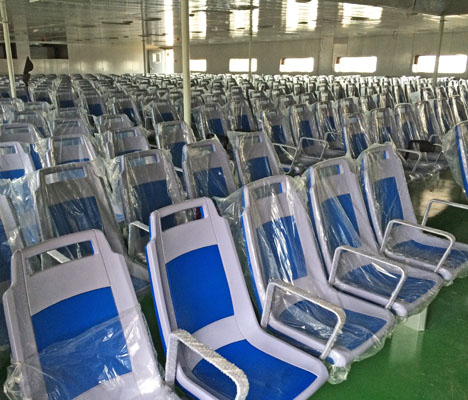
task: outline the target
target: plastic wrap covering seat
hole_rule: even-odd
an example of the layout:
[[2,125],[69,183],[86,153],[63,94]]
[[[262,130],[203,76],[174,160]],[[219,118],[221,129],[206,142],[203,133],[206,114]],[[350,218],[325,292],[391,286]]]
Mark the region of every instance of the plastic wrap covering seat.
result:
[[96,160],[96,153],[92,143],[87,135],[66,135],[64,136],[55,137],[47,139],[47,149],[45,154],[46,162],[46,166],[50,167],[64,164],[77,162],[92,161]]
[[19,178],[35,170],[34,164],[31,156],[28,144],[17,142],[0,142],[0,179],[14,179]]
[[13,142],[19,142],[28,144],[30,148],[30,154],[36,169],[42,168],[42,164],[41,159],[38,153],[36,148],[36,144],[42,139],[42,137],[38,130],[31,124],[27,123],[13,123],[9,124],[0,125],[0,143]]
[[127,223],[138,221],[148,224],[150,215],[153,211],[171,204],[178,203],[183,200],[182,190],[173,166],[164,151],[154,149],[128,154],[122,157],[121,166],[121,170],[119,174],[119,181],[120,191],[125,218]]
[[[111,250],[103,234],[98,231],[86,231],[54,239],[16,252],[12,260],[12,284],[3,297],[11,346],[13,367],[4,389],[11,399],[27,398],[40,400],[51,399],[168,399],[172,395],[161,379],[147,327],[131,284],[124,258]],[[53,265],[47,262],[48,253],[67,246],[74,246],[86,243],[92,250],[88,255]]]
[[[103,230],[113,250],[123,255],[127,254],[126,249],[109,200],[102,178],[97,175],[92,165],[88,162],[67,164],[43,169],[38,172],[38,186],[35,191],[35,200],[39,222],[39,227],[42,241],[80,231],[92,229]],[[148,279],[147,271],[138,265],[129,264],[130,271],[136,288],[142,288]],[[67,250],[71,255],[80,254],[89,254],[90,248],[85,246],[80,246]]]
[[123,114],[106,114],[94,118],[94,122],[96,127],[101,134],[107,131],[112,130],[123,128],[129,128],[133,126],[133,124],[130,120],[127,115]]
[[459,123],[468,120],[468,112],[466,108],[466,106],[464,102],[459,95],[454,95],[449,98],[449,100],[453,114],[455,123]]
[[393,142],[400,148],[404,148],[404,144],[401,139],[399,135],[394,116],[393,111],[387,108],[377,108],[370,111],[369,116],[369,129],[373,130],[374,136],[378,139],[377,143]]
[[98,117],[106,113],[106,106],[101,96],[97,93],[89,94],[85,94],[81,97],[83,97],[83,102],[89,115],[93,116]]
[[442,132],[436,117],[432,106],[430,102],[426,100],[415,103],[415,109],[421,131],[421,135],[423,140],[427,140],[433,143],[440,143],[441,135]]
[[344,146],[340,132],[340,124],[336,109],[331,101],[320,101],[312,106],[312,110],[315,111],[317,123],[317,127],[319,132],[319,137],[325,139],[329,144],[332,149],[338,149],[342,150]]
[[447,99],[443,98],[439,98],[434,101],[435,113],[443,134],[449,131],[455,124],[455,118],[449,103],[448,103]]
[[359,99],[359,103],[361,111],[364,113],[366,113],[378,107],[375,103],[373,96],[369,95],[364,95],[366,96],[361,96]]
[[117,98],[113,100],[112,105],[114,114],[123,114],[127,115],[130,120],[135,125],[142,125],[142,121],[137,107],[134,101],[130,98]]
[[252,133],[241,134],[236,136],[234,146],[234,156],[238,174],[241,185],[244,185],[250,182],[267,177],[282,174],[280,163],[274,148],[268,137],[262,132],[250,132]]
[[[56,92],[55,97],[55,103],[58,109],[68,108],[77,106],[74,95],[73,94],[71,90],[61,90]],[[43,100],[41,99],[35,99],[41,101]]]
[[[176,333],[184,329],[185,343],[190,345],[174,361],[172,373],[181,388],[197,399],[243,399],[247,397],[254,399],[307,399],[327,380],[328,374],[324,365],[318,360],[268,334],[260,328],[253,309],[227,221],[219,216],[213,202],[205,197],[164,208],[151,214],[151,239],[146,248],[161,335],[169,359]],[[167,229],[161,228],[165,218],[191,209],[197,209],[201,218]],[[193,347],[204,351],[192,352]],[[207,346],[214,350],[206,351]]]
[[106,132],[105,135],[105,147],[107,156],[111,159],[115,157],[121,156],[129,153],[151,149],[142,127],[131,127],[129,128],[121,128]]
[[171,154],[173,165],[178,168],[182,168],[182,164],[183,148],[186,144],[195,143],[196,141],[193,131],[182,121],[173,121],[169,122],[165,122],[159,123],[156,127],[156,141],[160,149],[168,150]]
[[183,160],[182,162],[185,185],[190,198],[203,197],[225,197],[237,190],[228,156],[218,139],[208,139],[187,145],[183,148]]
[[74,118],[64,118],[54,120],[53,126],[54,126],[52,135],[53,137],[69,135],[84,135],[92,138],[92,131],[86,121],[80,117],[76,117]]
[[354,114],[347,114],[342,117],[342,128],[343,138],[345,145],[346,152],[353,158],[357,158],[362,151],[366,149],[372,144],[378,143],[378,139],[374,137],[373,133],[369,128],[366,119],[362,113],[356,113]]
[[[468,245],[463,243],[455,243],[453,237],[449,234],[417,224],[417,220],[414,211],[400,160],[390,144],[370,148],[361,154],[360,169],[362,187],[369,217],[378,242],[387,256],[406,263],[438,273],[445,279],[450,281],[468,269]],[[403,225],[398,222],[403,221],[410,225]],[[388,226],[393,221],[393,226]]]
[[25,103],[30,101],[30,96],[28,91],[26,87],[17,87],[16,90],[16,97],[20,99]]
[[172,104],[159,102],[160,103],[149,103],[146,107],[145,115],[149,116],[151,119],[154,127],[156,127],[158,123],[165,122],[175,121],[180,120],[176,108]]
[[230,130],[234,131],[247,132],[251,132],[256,131],[257,125],[255,121],[251,110],[248,102],[244,99],[237,100],[233,100],[229,101],[226,105],[228,119],[230,127]]
[[443,282],[439,276],[433,273],[401,264],[381,256],[369,221],[360,186],[355,175],[351,171],[347,158],[339,158],[319,163],[309,169],[307,175],[310,212],[317,235],[330,283],[340,290],[383,306],[403,317],[417,313],[426,307],[436,296]]
[[346,97],[348,98],[343,98],[339,100],[338,101],[338,111],[340,116],[342,117],[347,114],[354,114],[359,112],[359,108],[357,103],[353,97]]
[[[322,360],[326,359],[334,366],[342,368],[368,353],[372,353],[381,348],[386,336],[390,333],[395,321],[392,313],[377,306],[340,292],[329,286],[308,214],[298,195],[292,186],[291,178],[285,176],[269,178],[244,186],[242,196],[242,206],[241,225],[253,286],[259,309],[262,313],[262,325],[267,322],[270,328],[296,345],[315,355],[319,354]],[[278,300],[266,299],[277,282],[284,293],[278,293]],[[266,314],[269,307],[271,307],[271,315]],[[306,295],[302,296],[302,291],[306,291]]]
[[277,109],[273,108],[274,109],[265,110],[263,113],[263,130],[269,137],[272,142],[275,143],[293,146],[295,145],[294,139],[291,131],[289,122],[286,116],[282,112]]
[[38,131],[40,132],[43,137],[50,137],[51,135],[49,125],[45,116],[46,115],[44,111],[34,110],[24,110],[26,111],[15,112],[15,122],[20,123],[29,123],[35,126]]
[[200,119],[202,132],[204,137],[208,138],[212,136],[216,136],[221,139],[227,137],[228,125],[220,105],[213,103],[205,104],[201,109]]
[[33,93],[33,97],[34,101],[38,101],[45,102],[52,105],[53,103],[48,87],[38,87],[34,89]]

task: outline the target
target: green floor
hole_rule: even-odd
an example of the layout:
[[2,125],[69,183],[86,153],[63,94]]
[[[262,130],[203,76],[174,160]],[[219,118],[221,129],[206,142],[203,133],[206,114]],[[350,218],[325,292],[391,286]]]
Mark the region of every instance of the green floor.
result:
[[[458,280],[452,285],[443,289],[434,302],[430,305],[426,331],[419,333],[400,325],[391,338],[387,341],[383,350],[373,357],[353,365],[347,380],[339,385],[326,384],[312,397],[317,400],[388,400],[392,399],[405,400],[425,399],[432,400],[468,400],[468,278],[462,280]],[[464,194],[451,178],[450,172],[445,172],[430,191],[427,184],[411,185],[411,193],[417,215],[422,216],[428,199],[437,198],[467,203]],[[436,207],[428,225],[453,232],[458,241],[468,242],[468,211]],[[164,365],[163,353],[156,323],[152,298],[148,294],[141,302],[158,354],[159,362]],[[6,375],[7,358],[0,354],[0,380]]]

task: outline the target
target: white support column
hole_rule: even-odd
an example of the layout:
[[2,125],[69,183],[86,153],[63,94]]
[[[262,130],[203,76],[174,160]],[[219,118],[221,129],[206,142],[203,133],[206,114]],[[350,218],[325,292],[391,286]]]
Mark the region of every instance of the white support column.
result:
[[191,91],[190,68],[190,43],[189,20],[189,0],[181,0],[181,12],[182,34],[182,60],[183,82],[183,98],[184,116],[184,120],[189,127],[191,126]]
[[16,87],[14,69],[11,50],[11,46],[9,30],[8,20],[5,0],[1,0],[1,7],[0,9],[3,28],[5,47],[7,59],[8,72],[12,97],[16,97]]
[[143,72],[144,76],[147,76],[148,70],[147,72],[148,66],[147,56],[146,45],[146,39],[147,33],[145,23],[145,16],[144,9],[143,0],[141,2],[141,11],[142,25],[141,29],[142,35],[142,41],[143,61]]
[[249,40],[248,55],[249,63],[248,67],[249,71],[248,72],[248,76],[249,82],[251,82],[252,74],[252,47],[253,27],[253,5],[251,0],[250,4],[249,25]]
[[434,89],[435,89],[437,82],[439,66],[441,52],[443,36],[444,32],[445,21],[445,17],[441,15],[440,19],[439,30],[439,35],[438,50],[437,50],[435,66],[433,79],[433,83]]

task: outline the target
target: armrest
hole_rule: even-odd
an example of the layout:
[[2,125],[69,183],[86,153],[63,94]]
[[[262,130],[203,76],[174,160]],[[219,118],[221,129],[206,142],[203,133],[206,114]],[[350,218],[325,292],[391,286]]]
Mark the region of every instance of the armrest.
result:
[[[419,165],[422,155],[422,153],[418,151],[414,150],[402,149],[398,148],[397,151],[400,152],[410,154],[415,154],[417,155],[417,159],[415,164],[412,170],[411,169],[411,173],[414,173],[417,168],[418,164]],[[405,160],[407,160],[407,157],[405,157]]]
[[169,343],[167,352],[167,356],[165,378],[167,385],[173,388],[175,383],[177,366],[179,343],[181,343],[189,349],[200,356],[209,363],[218,369],[235,383],[237,390],[235,400],[242,400],[247,397],[249,390],[249,383],[247,377],[243,371],[201,342],[192,335],[186,331],[180,329],[171,333],[169,337]]
[[[322,139],[313,138],[305,137],[301,137],[298,144],[298,149],[303,151],[303,144],[305,141],[322,143],[323,145],[323,149],[320,155],[320,157],[319,158],[318,156],[319,161],[323,159],[323,156],[328,147],[329,146],[327,141]],[[317,157],[313,157],[316,158],[317,158]]]
[[294,152],[293,159],[291,163],[287,172],[288,173],[289,173],[294,170],[293,169],[296,162],[298,153],[299,153],[299,149],[293,146],[279,143],[272,143],[273,145],[282,149],[287,153],[290,155],[287,151],[287,150],[291,150]]
[[261,326],[266,329],[270,318],[273,299],[273,295],[276,288],[285,292],[290,292],[308,301],[321,307],[322,308],[331,312],[338,318],[332,334],[328,340],[325,347],[320,356],[320,360],[325,360],[328,356],[335,342],[345,323],[346,315],[343,309],[323,299],[313,296],[308,292],[302,289],[296,287],[288,283],[280,281],[273,281],[268,284],[266,294],[266,298],[261,319]]
[[333,285],[336,275],[339,260],[342,253],[346,252],[355,254],[388,266],[398,270],[401,272],[401,277],[390,297],[385,307],[387,309],[391,308],[391,307],[398,295],[407,277],[407,269],[403,266],[395,262],[374,254],[357,249],[347,245],[343,245],[338,247],[335,251],[330,272],[329,281],[330,284]]
[[393,226],[398,225],[406,226],[411,228],[425,232],[431,233],[435,235],[444,237],[449,240],[449,245],[442,256],[437,265],[434,272],[438,272],[443,264],[450,253],[456,241],[454,235],[438,229],[432,228],[426,226],[409,223],[402,220],[396,219],[390,221],[387,226],[381,246],[380,251],[383,252],[389,240],[390,234]]
[[149,234],[149,226],[139,221],[134,221],[129,224],[128,249],[128,255],[133,258],[134,258],[137,253],[138,240],[134,238],[138,238],[137,233],[139,231],[143,231]]
[[62,264],[67,262],[71,261],[70,259],[58,251],[56,250],[51,250],[46,253],[47,254],[52,258]]
[[453,202],[439,199],[431,199],[428,203],[425,211],[421,225],[425,226],[427,222],[429,214],[430,209],[434,203],[437,203],[452,207],[458,208],[461,209],[468,210],[468,205]]

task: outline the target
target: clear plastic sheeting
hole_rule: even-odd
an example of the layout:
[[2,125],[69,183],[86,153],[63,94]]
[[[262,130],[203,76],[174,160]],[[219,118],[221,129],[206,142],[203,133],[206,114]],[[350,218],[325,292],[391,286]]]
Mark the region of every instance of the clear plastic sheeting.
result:
[[340,123],[337,110],[333,101],[320,101],[313,105],[311,109],[315,110],[317,121],[317,126],[320,134],[320,138],[327,140],[328,143],[331,149],[344,149],[344,145],[342,137]]
[[[12,284],[3,297],[12,353],[12,364],[4,386],[4,391],[10,399],[67,400],[76,399],[160,399],[171,398],[171,393],[163,383],[146,323],[131,285],[124,258],[112,252],[102,232],[87,231],[41,243],[15,253],[12,262]],[[64,248],[80,244],[90,246],[91,252],[86,256],[67,258],[56,256]]]
[[45,141],[41,142],[41,144],[45,144],[45,148],[42,150],[45,155],[45,166],[49,167],[76,162],[92,161],[96,161],[97,159],[96,145],[94,139],[84,135],[66,135],[57,137],[49,138]]
[[105,132],[101,137],[101,141],[105,141],[101,145],[104,151],[106,158],[110,159],[133,152],[140,151],[149,150],[150,148],[147,138],[148,133],[143,127],[133,127],[129,128],[118,128],[114,130]]
[[435,115],[433,107],[431,101],[421,101],[415,104],[415,109],[421,131],[421,135],[423,139],[431,142],[432,143],[440,143],[442,135],[441,129],[438,121]]
[[348,155],[353,158],[357,158],[362,151],[368,148],[371,144],[378,143],[378,139],[369,128],[365,116],[361,113],[355,113],[353,114],[347,114],[342,117],[342,130],[345,144],[345,148]]
[[326,361],[331,369],[329,382],[338,383],[346,379],[351,363],[372,355],[381,349],[386,338],[392,331],[395,320],[389,311],[339,292],[328,284],[311,223],[306,210],[303,182],[284,176],[263,179],[245,186],[241,195],[237,192],[220,203],[220,207],[229,220],[244,266],[244,273],[253,290],[257,306],[262,316],[262,323],[268,322],[268,327],[287,341]]
[[446,159],[454,179],[459,186],[463,188],[466,195],[468,192],[468,122],[459,122],[453,129],[446,133],[442,139],[442,150]]
[[309,169],[307,173],[310,214],[315,227],[330,283],[341,290],[393,310],[397,315],[404,317],[420,312],[435,298],[442,284],[442,279],[436,274],[407,266],[379,255],[379,248],[369,221],[366,208],[354,166],[345,157],[318,163]]
[[247,132],[251,132],[256,131],[257,125],[255,121],[251,110],[249,104],[245,99],[241,98],[236,100],[230,100],[226,105],[226,114],[227,114],[230,127],[230,130],[234,131]]
[[158,144],[158,148],[168,150],[171,155],[173,165],[178,168],[182,168],[183,147],[188,144],[197,142],[195,136],[191,128],[183,121],[171,121],[169,122],[162,122],[156,125],[155,135],[156,133],[156,143]]
[[396,124],[393,111],[388,108],[378,108],[371,110],[368,117],[369,123],[369,129],[372,130],[375,136],[378,140],[377,143],[381,143],[390,142],[394,143],[400,148],[404,148],[404,144],[399,134]]
[[[43,137],[50,137],[51,135],[50,127],[48,121],[48,113],[41,110],[32,110],[28,109],[21,112],[16,112],[14,121],[18,123],[29,123],[33,125],[40,132]],[[48,104],[42,102],[39,104]]]
[[112,130],[120,128],[128,128],[133,126],[131,121],[126,114],[106,114],[94,118],[94,123],[99,133],[103,133],[109,130]]
[[52,134],[53,137],[68,135],[85,135],[91,137],[92,135],[92,131],[87,122],[83,118],[79,117],[75,117],[71,118],[63,118],[55,119],[53,123]]
[[186,189],[190,198],[203,197],[225,197],[237,189],[232,169],[233,165],[230,164],[229,157],[218,139],[214,138],[201,141],[184,146],[182,163]]
[[241,186],[250,182],[267,177],[282,174],[281,166],[276,152],[269,138],[262,132],[253,132],[249,133],[237,133],[231,134],[230,140],[233,144],[234,152],[234,157]]
[[455,277],[466,275],[468,264],[468,245],[455,242],[455,238],[449,233],[422,225],[418,225],[405,179],[401,162],[391,144],[371,147],[361,154],[360,166],[361,180],[368,213],[379,244],[387,256],[407,264],[416,266],[440,274],[446,281],[452,281]]
[[[85,399],[99,397],[109,399],[151,399],[162,400],[179,398],[163,383],[152,349],[148,352],[150,346],[147,328],[140,310],[134,309],[107,320],[82,332],[70,339],[51,343],[41,347],[37,354],[32,354],[22,362],[15,362],[9,368],[7,378],[4,385],[4,391],[10,400],[34,399],[63,400],[71,400],[79,397]],[[142,340],[146,343],[142,347]]]

